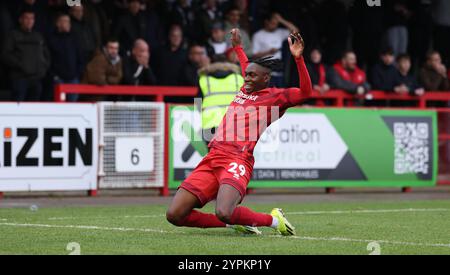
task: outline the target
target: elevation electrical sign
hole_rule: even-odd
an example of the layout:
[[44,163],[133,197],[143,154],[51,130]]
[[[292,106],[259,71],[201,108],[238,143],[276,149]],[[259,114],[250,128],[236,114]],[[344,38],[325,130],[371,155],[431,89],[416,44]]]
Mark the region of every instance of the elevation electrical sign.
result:
[[[289,110],[283,117],[268,128],[261,137],[254,151],[255,166],[250,187],[294,187],[393,186],[429,186],[435,184],[437,172],[437,128],[435,112],[425,111],[338,109],[309,109],[295,108]],[[184,107],[171,108],[170,169],[170,187],[175,188],[193,170],[206,152],[204,143],[198,142],[200,115]]]
[[48,191],[71,190],[95,190],[97,185],[98,139],[97,129],[98,125],[97,108],[96,104],[17,104],[5,103],[0,105],[0,191]]

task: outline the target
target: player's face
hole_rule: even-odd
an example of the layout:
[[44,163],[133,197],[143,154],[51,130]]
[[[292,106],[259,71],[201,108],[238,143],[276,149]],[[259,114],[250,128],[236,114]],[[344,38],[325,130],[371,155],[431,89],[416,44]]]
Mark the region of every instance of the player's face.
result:
[[267,88],[268,84],[270,80],[270,71],[266,69],[265,68],[253,63],[251,63],[247,68],[245,74],[245,81],[244,88],[246,92],[251,93],[259,91],[264,89]]

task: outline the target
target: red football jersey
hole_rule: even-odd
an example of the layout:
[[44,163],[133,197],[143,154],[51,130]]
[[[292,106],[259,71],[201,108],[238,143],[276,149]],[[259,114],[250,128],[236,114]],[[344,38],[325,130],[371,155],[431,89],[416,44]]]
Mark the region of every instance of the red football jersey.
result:
[[[253,151],[261,135],[269,125],[282,117],[288,108],[298,105],[312,94],[312,87],[311,80],[304,61],[303,57],[295,60],[297,65],[300,82],[300,88],[268,88],[257,92],[249,93],[242,87],[231,104],[216,133],[209,146],[210,148],[214,148],[234,154],[238,154],[248,158],[253,156]],[[236,47],[235,50],[239,58],[242,69],[242,73],[245,79],[245,72],[248,65],[248,59],[242,47]]]

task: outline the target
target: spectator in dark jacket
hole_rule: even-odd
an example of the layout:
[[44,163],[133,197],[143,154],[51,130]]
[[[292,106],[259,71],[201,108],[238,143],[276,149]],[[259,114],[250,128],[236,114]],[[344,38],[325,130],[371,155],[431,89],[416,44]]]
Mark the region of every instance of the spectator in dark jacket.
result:
[[50,56],[43,37],[38,33],[33,31],[35,20],[35,16],[33,12],[29,10],[24,10],[20,16],[19,21],[20,25],[19,29],[14,30],[7,36],[2,53],[2,58],[9,72],[9,76],[11,83],[11,89],[13,92],[13,98],[18,101],[22,101],[26,100],[33,101],[39,101],[42,93],[42,79],[45,76],[50,64]]
[[196,19],[195,23],[197,31],[195,35],[195,40],[197,41],[206,42],[209,35],[212,24],[216,21],[222,19],[223,14],[219,8],[217,0],[205,0],[203,5],[196,15]]
[[17,18],[21,15],[24,10],[27,10],[33,12],[35,16],[35,23],[33,29],[38,32],[45,36],[50,33],[51,27],[51,20],[49,14],[48,1],[36,0],[19,0],[17,1],[11,1],[11,7],[13,10],[13,17]]
[[150,51],[149,46],[144,39],[139,39],[135,41],[135,42],[130,56],[124,58],[123,65],[123,84],[128,85],[138,86],[149,85],[156,85],[157,83],[156,78],[150,66]]
[[165,86],[176,86],[180,84],[181,73],[184,65],[185,65],[187,57],[186,51],[183,47],[183,34],[182,29],[179,25],[175,25],[170,28],[169,34],[169,44],[166,46],[159,49],[152,59],[154,60],[154,67],[159,69],[156,71],[158,82],[159,84]]
[[71,28],[79,44],[83,62],[83,67],[92,59],[96,50],[100,44],[100,37],[97,37],[92,27],[85,18],[84,9],[84,5],[74,6],[70,8],[71,22]]
[[188,53],[188,61],[185,65],[182,71],[181,80],[181,85],[186,86],[197,86],[199,79],[198,70],[201,68],[210,64],[210,60],[207,54],[206,47],[196,44],[190,46]]
[[[71,31],[70,17],[65,14],[58,14],[56,20],[56,31],[48,38],[48,44],[52,59],[50,70],[50,73],[53,80],[54,84],[58,84],[62,83],[69,84],[79,84],[81,75],[83,68],[83,62],[78,42],[75,35]],[[79,97],[75,94],[69,94],[67,101],[76,101]]]
[[134,43],[138,39],[145,39],[148,31],[147,20],[145,14],[141,9],[141,0],[128,0],[128,11],[118,19],[117,25],[114,30],[113,36],[118,38],[121,46],[121,54],[124,56],[129,55]]
[[421,69],[420,74],[420,81],[421,83],[427,91],[446,91],[450,89],[450,85],[447,73],[446,67],[442,64],[442,60],[439,52],[434,51],[427,55],[427,60],[425,66]]
[[343,56],[340,62],[336,63],[333,67],[334,71],[331,75],[330,83],[332,88],[341,89],[353,94],[357,94],[361,95],[366,93],[370,88],[366,78],[366,73],[357,66],[357,58],[354,52],[348,50]]
[[182,30],[185,35],[185,37],[189,39],[195,37],[194,18],[194,11],[189,1],[187,0],[177,0],[173,5],[171,19],[172,24],[181,26]]
[[397,75],[397,69],[395,66],[395,58],[392,49],[389,48],[382,51],[380,55],[380,62],[373,67],[371,74],[371,83],[373,89],[378,90],[392,92],[394,88],[395,84],[395,80]]
[[397,65],[398,71],[396,75],[395,82],[394,92],[398,94],[407,94],[420,96],[424,94],[425,90],[419,84],[416,77],[410,73],[411,65],[411,60],[410,56],[406,54],[402,54],[397,57]]

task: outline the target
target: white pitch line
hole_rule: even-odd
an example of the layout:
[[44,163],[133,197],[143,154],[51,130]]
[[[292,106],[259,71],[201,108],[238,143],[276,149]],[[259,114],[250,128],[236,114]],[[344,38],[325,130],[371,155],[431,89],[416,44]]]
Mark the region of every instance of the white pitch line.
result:
[[[79,229],[88,230],[112,231],[127,232],[141,232],[150,233],[173,234],[188,234],[185,232],[168,231],[145,228],[134,228],[112,227],[89,226],[77,225],[60,225],[38,224],[31,224],[9,223],[0,223],[0,226],[22,227],[39,228]],[[292,236],[290,237],[285,237],[288,239],[295,239],[309,241],[318,241],[341,242],[366,243],[376,242],[391,245],[410,246],[433,247],[439,247],[450,248],[450,244],[436,243],[424,243],[404,242],[400,241],[380,240],[372,240],[356,239],[340,237],[319,237],[297,236]],[[262,237],[280,238],[284,238],[281,236],[266,235]]]
[[4,218],[0,219],[0,221],[7,221],[7,219],[2,219]]
[[392,213],[413,212],[443,212],[450,211],[450,209],[441,208],[431,209],[419,209],[410,208],[406,209],[390,209],[368,210],[347,210],[325,211],[311,211],[291,212],[287,212],[284,214],[291,215],[308,215],[329,214],[361,214],[382,213]]
[[[326,241],[343,242],[347,242],[366,243],[377,242],[381,244],[396,245],[407,246],[411,246],[434,247],[441,247],[450,248],[450,244],[436,243],[438,244],[432,243],[424,243],[404,242],[400,241],[380,240],[372,240],[356,239],[341,237],[331,237],[327,238],[323,237],[318,237],[296,236],[290,236],[289,238],[302,240],[319,241]],[[272,237],[283,237],[281,236],[269,236]]]
[[[66,220],[85,219],[110,219],[110,217],[100,216],[95,217],[85,216],[79,216],[77,217],[51,217],[47,219],[50,220]],[[158,215],[151,215],[133,216],[118,216],[114,218],[127,218],[125,219],[134,218],[138,219],[153,218],[161,218],[167,216],[165,215],[162,214]]]
[[[450,209],[441,208],[437,208],[433,209],[432,208],[426,209],[419,209],[410,208],[406,209],[393,209],[361,210],[342,210],[320,211],[311,211],[291,212],[287,212],[284,214],[291,215],[307,215],[330,214],[363,214],[390,213],[413,212],[445,212],[450,211]],[[76,217],[51,217],[47,220],[65,220],[88,219],[108,219],[111,217],[106,217],[102,216],[92,217],[87,216],[85,217],[80,216]],[[118,216],[114,218],[117,218],[135,219],[156,218],[161,218],[166,216],[163,213],[158,215],[152,215]]]
[[162,230],[143,228],[134,228],[112,227],[89,226],[85,225],[60,225],[38,224],[33,224],[23,223],[25,224],[17,223],[0,223],[0,226],[24,227],[50,228],[73,229],[98,230],[109,231],[131,232],[135,232],[158,233],[164,233],[162,234],[171,233],[182,233],[180,232],[171,232]]

